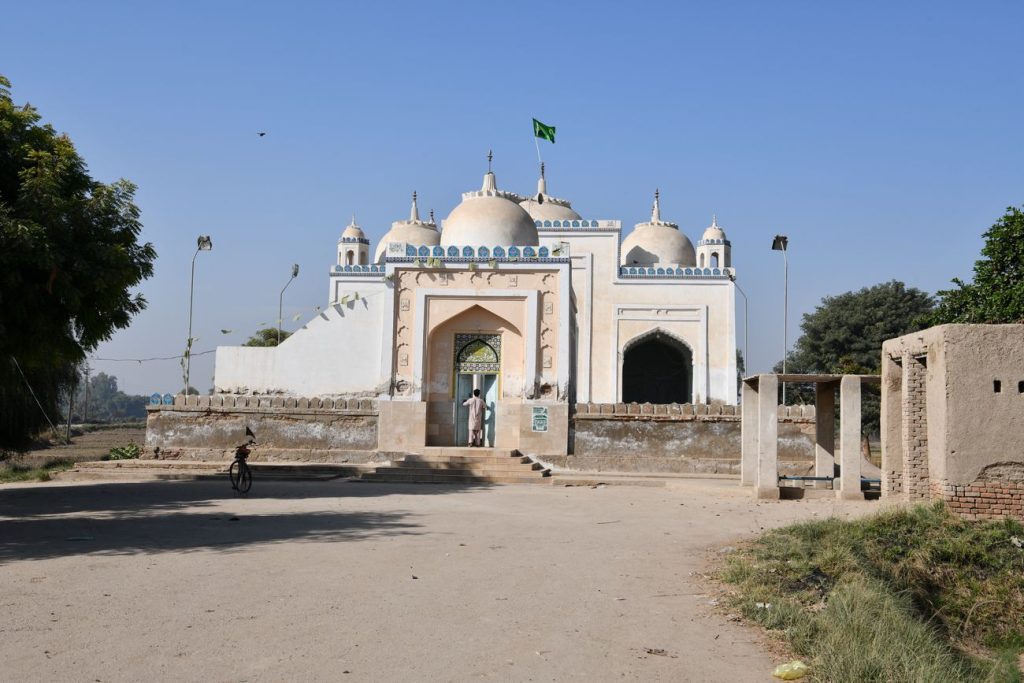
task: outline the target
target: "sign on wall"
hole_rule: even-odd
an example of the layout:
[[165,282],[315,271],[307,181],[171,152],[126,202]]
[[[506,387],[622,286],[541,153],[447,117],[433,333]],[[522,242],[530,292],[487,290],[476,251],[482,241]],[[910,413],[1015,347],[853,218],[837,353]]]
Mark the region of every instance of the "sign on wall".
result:
[[534,406],[532,409],[532,432],[548,432],[548,407],[544,406]]

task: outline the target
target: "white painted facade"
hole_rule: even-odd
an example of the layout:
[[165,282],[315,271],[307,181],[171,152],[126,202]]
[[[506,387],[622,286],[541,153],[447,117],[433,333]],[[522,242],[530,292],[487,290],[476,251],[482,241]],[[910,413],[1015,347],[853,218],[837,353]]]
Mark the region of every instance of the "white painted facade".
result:
[[[686,359],[688,393],[679,402],[736,404],[737,394],[735,302],[730,245],[716,219],[695,247],[676,225],[662,220],[657,197],[651,219],[624,236],[619,220],[582,220],[567,201],[547,196],[543,176],[536,194],[525,197],[498,190],[493,174],[488,171],[481,190],[466,193],[439,232],[433,221],[421,221],[414,200],[409,220],[396,222],[374,251],[374,263],[368,263],[369,244],[354,221],[339,240],[336,264],[329,273],[329,306],[276,348],[218,347],[214,385],[218,392],[282,394],[300,396],[372,396],[391,401],[427,401],[428,339],[435,322],[426,319],[432,300],[473,301],[483,310],[505,316],[502,301],[523,301],[517,335],[523,336],[523,386],[510,393],[525,402],[537,400],[620,403],[631,380],[628,371],[638,345],[653,341]],[[549,397],[543,392],[548,383],[558,387]]]

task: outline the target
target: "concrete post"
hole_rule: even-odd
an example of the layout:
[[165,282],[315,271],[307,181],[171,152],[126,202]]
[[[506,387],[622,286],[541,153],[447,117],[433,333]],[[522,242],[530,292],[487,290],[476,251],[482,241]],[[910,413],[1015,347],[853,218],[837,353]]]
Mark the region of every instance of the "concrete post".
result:
[[[816,384],[816,436],[814,477],[830,477],[834,475],[835,452],[835,394],[836,384],[832,382]],[[826,482],[817,482],[815,488],[825,488]]]
[[778,484],[777,451],[778,445],[778,376],[773,374],[763,374],[758,377],[757,398],[758,428],[757,459],[757,476],[755,490],[755,497],[761,499],[778,499],[780,495]]
[[758,393],[754,386],[743,381],[742,387],[741,422],[741,486],[755,486],[757,477],[758,441],[759,424],[758,419]]
[[841,467],[840,486],[835,495],[839,498],[853,500],[864,500],[860,487],[861,469],[860,465],[861,457],[860,449],[861,437],[861,381],[858,376],[842,376],[840,388],[840,449]]

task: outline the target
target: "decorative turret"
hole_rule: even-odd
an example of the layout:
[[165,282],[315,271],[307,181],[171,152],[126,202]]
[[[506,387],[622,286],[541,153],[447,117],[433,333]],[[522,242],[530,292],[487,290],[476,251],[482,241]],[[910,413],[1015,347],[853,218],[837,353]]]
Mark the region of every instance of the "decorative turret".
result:
[[571,203],[567,200],[548,196],[545,174],[545,166],[543,161],[540,166],[540,175],[537,185],[537,193],[521,202],[520,206],[527,211],[535,221],[552,221],[581,220],[581,216],[571,208]]
[[338,265],[364,265],[368,263],[369,241],[360,227],[356,223],[354,214],[350,223],[344,230],[338,241]]
[[390,230],[381,240],[376,250],[374,259],[376,263],[383,263],[388,244],[392,242],[403,242],[419,246],[425,245],[432,246],[439,244],[440,236],[432,216],[429,221],[421,221],[418,210],[418,199],[417,194],[414,190],[408,219],[393,222]]
[[690,266],[696,265],[696,258],[692,243],[678,228],[678,224],[662,220],[660,210],[660,193],[656,188],[651,218],[648,222],[637,224],[623,242],[621,249],[621,265],[653,266],[657,265]]
[[697,246],[697,266],[703,268],[724,268],[731,267],[731,244],[727,238],[724,231],[717,223],[717,216],[715,215],[711,224],[704,232]]

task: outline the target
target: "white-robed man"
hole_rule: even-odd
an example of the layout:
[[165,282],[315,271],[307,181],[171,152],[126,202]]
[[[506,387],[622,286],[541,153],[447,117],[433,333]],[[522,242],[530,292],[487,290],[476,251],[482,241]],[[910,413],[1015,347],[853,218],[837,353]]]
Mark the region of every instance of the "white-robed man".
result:
[[469,447],[483,446],[483,423],[486,406],[484,400],[480,398],[480,389],[474,389],[473,395],[462,404],[469,408],[468,417]]

